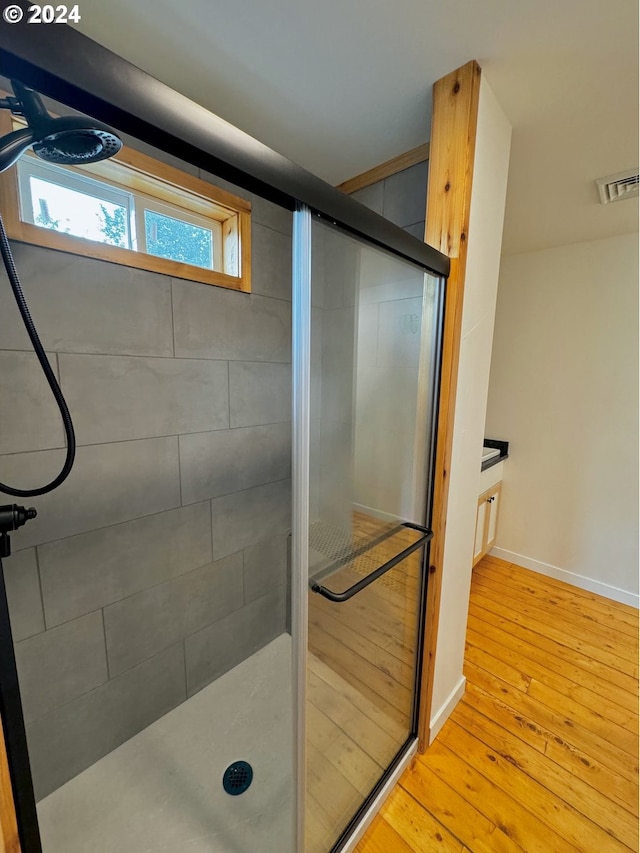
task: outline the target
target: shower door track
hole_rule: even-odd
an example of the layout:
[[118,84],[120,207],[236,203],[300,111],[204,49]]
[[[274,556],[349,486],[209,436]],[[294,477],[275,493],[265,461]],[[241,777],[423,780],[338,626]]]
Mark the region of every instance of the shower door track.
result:
[[418,747],[418,739],[416,734],[412,733],[395,757],[379,781],[345,829],[329,853],[352,853],[383,804],[416,754]]

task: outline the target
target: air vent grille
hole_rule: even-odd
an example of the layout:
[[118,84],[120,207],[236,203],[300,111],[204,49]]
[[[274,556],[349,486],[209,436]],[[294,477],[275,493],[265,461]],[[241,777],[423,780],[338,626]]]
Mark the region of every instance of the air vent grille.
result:
[[601,203],[606,204],[617,201],[638,196],[639,192],[640,175],[636,169],[603,178],[596,180]]

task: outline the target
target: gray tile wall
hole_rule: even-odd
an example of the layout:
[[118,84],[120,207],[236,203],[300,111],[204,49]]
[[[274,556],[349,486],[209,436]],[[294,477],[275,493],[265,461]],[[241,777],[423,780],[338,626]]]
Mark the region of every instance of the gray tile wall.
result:
[[[286,606],[286,536],[290,526],[291,214],[253,197],[253,293],[248,295],[22,244],[13,246],[29,304],[73,415],[79,445],[76,464],[67,482],[53,494],[34,500],[39,517],[13,536],[14,554],[4,565],[37,797],[43,797],[284,631]],[[64,439],[57,410],[43,381],[7,288],[0,288],[0,469],[3,480],[25,488],[51,479],[64,458]],[[201,176],[247,197],[251,196],[205,174]]]
[[428,161],[424,161],[353,193],[353,198],[401,227],[408,232],[422,240],[424,235],[426,208],[426,196],[428,169]]

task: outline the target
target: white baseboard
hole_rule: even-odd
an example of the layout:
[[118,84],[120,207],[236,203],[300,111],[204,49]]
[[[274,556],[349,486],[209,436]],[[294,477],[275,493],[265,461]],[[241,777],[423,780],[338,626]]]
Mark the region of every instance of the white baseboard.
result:
[[429,736],[429,745],[433,742],[442,727],[464,694],[466,685],[466,677],[462,675],[459,681],[447,698],[441,707],[432,718],[430,725]]
[[398,516],[364,505],[353,502],[353,509],[363,513],[382,520],[396,523],[402,520]]
[[638,608],[639,604],[639,595],[616,587],[558,567],[538,561],[520,554],[497,547],[491,549],[490,554],[498,558],[536,572],[559,580],[610,599]]

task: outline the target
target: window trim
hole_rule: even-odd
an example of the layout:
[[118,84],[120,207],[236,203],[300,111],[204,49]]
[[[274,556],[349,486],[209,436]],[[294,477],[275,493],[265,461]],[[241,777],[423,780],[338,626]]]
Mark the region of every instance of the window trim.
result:
[[[251,202],[126,146],[111,160],[72,169],[76,173],[107,182],[117,190],[140,196],[146,196],[155,202],[183,210],[185,214],[200,215],[210,220],[213,231],[218,222],[222,236],[225,271],[211,270],[182,262],[159,257],[135,249],[123,248],[55,231],[22,220],[17,165],[0,174],[0,205],[8,236],[16,241],[188,280],[251,293]],[[7,111],[0,111],[0,134],[9,133],[21,123]]]

